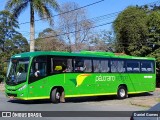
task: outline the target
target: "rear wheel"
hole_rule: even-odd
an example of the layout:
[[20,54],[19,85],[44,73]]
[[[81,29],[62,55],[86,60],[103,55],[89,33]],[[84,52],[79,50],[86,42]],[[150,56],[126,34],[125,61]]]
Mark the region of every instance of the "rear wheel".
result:
[[117,95],[118,99],[124,99],[128,96],[126,87],[122,86],[120,86],[117,91]]
[[61,95],[59,90],[57,89],[59,88],[56,88],[52,90],[50,98],[52,103],[59,103],[60,101],[60,99]]

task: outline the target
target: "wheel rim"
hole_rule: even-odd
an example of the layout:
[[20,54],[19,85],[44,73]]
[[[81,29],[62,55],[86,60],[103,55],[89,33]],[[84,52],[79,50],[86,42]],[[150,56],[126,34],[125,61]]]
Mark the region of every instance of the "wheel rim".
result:
[[119,92],[120,93],[120,97],[124,97],[126,93],[124,89],[120,89]]
[[58,91],[56,94],[56,99],[60,99],[60,93]]

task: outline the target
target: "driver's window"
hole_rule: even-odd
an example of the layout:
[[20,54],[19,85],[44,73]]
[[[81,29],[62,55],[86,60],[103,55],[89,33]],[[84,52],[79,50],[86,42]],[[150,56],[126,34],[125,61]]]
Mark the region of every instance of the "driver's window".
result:
[[37,56],[39,57],[35,57],[33,60],[32,65],[30,71],[30,81],[33,81],[44,77],[47,76],[47,57],[45,56]]

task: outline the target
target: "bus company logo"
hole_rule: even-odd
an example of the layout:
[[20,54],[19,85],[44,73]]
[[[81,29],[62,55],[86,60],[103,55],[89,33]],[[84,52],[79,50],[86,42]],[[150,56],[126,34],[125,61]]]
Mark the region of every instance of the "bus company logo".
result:
[[76,79],[76,84],[77,82],[76,87],[80,86],[87,77],[91,75],[89,74],[81,74],[77,76]]
[[100,81],[115,81],[116,77],[115,79],[115,76],[102,76],[100,73],[100,75],[95,77],[95,81],[97,82]]

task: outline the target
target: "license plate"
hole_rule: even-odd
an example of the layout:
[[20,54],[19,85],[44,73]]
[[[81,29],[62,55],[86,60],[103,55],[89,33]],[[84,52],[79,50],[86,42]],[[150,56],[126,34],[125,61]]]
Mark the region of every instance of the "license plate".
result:
[[9,96],[10,99],[14,99],[14,96]]

